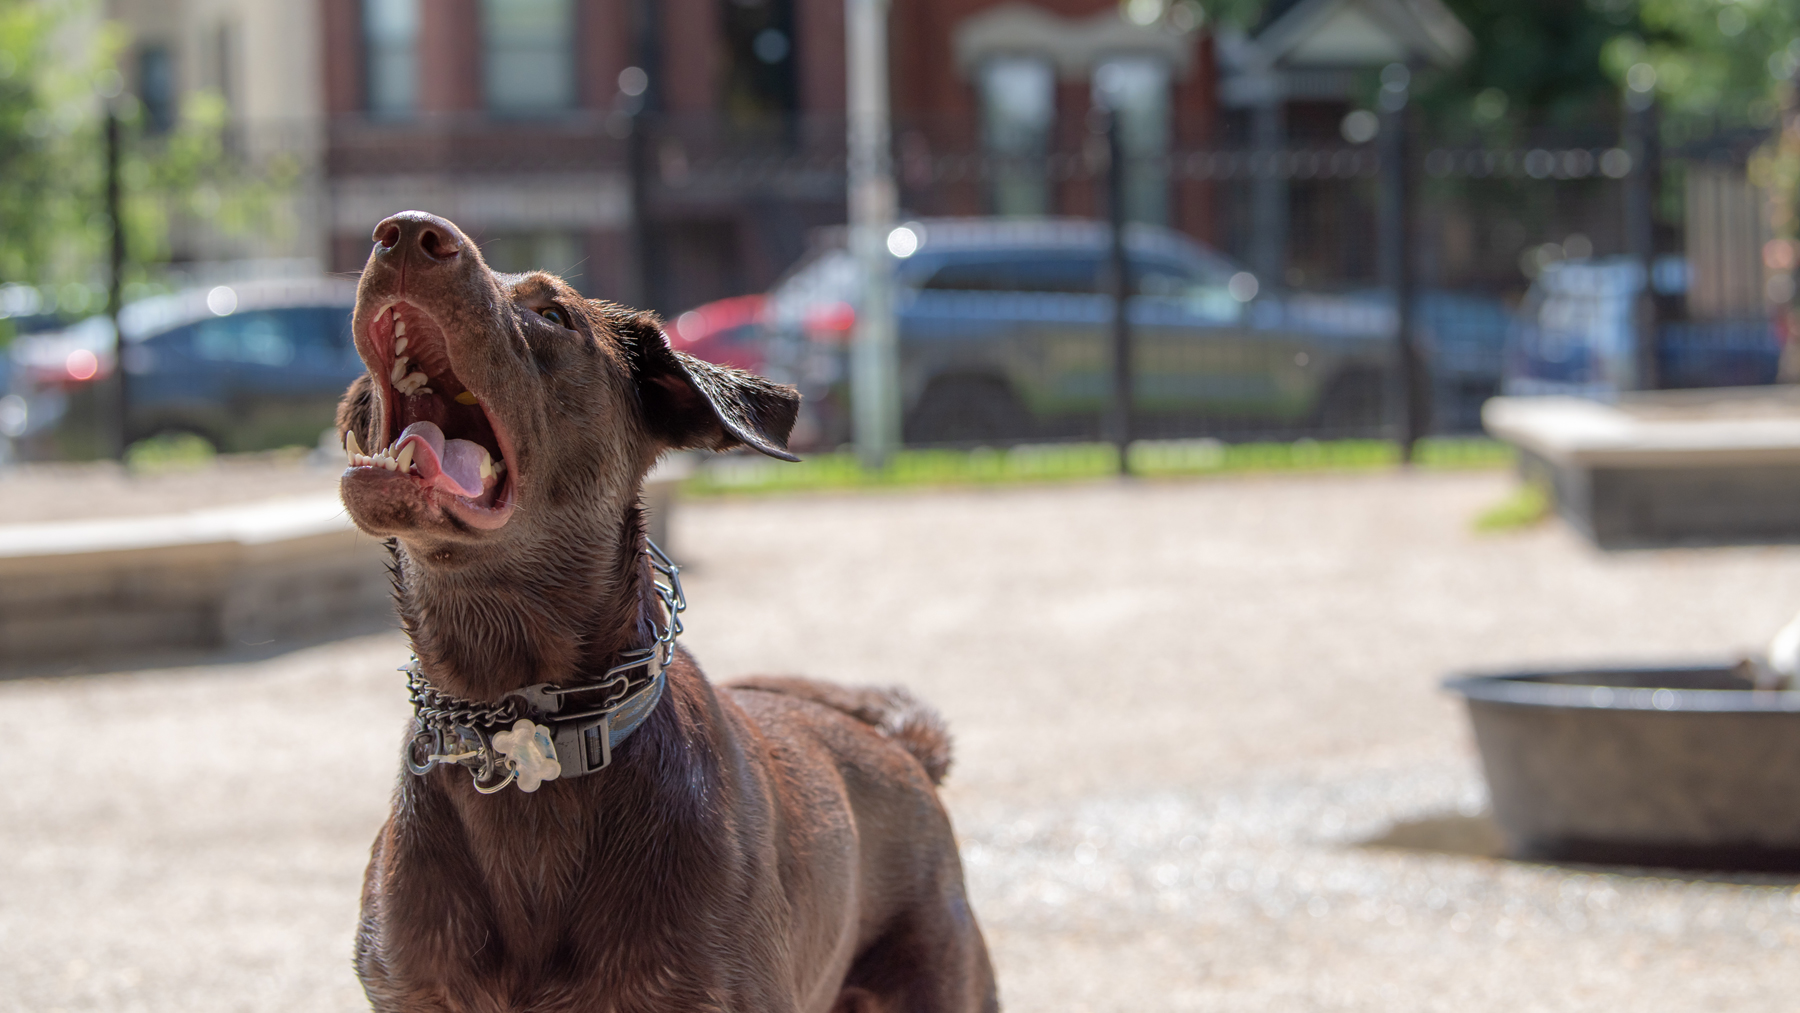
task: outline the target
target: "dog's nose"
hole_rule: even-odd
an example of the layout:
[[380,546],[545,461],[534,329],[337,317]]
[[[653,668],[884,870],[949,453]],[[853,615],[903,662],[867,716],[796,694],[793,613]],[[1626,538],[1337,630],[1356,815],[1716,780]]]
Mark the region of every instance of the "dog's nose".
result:
[[404,211],[385,219],[375,227],[372,238],[377,245],[376,254],[410,258],[416,255],[422,267],[454,261],[466,244],[466,239],[457,227],[446,219],[421,211]]

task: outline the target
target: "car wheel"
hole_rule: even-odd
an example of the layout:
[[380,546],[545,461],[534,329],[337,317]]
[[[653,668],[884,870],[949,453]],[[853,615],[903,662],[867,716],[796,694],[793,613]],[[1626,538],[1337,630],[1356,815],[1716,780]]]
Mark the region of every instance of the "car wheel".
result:
[[1339,374],[1328,383],[1320,399],[1316,420],[1318,428],[1329,434],[1352,436],[1377,435],[1386,420],[1385,390],[1381,375],[1373,372],[1359,370]]
[[995,378],[950,376],[933,379],[907,417],[904,436],[908,443],[997,443],[1016,442],[1030,438],[1032,431],[1031,418],[1007,384]]

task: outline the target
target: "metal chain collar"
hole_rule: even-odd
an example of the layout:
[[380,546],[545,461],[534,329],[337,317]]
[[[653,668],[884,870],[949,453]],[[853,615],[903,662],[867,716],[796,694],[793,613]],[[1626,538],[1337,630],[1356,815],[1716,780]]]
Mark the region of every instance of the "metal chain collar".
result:
[[[524,791],[534,791],[539,780],[580,776],[602,769],[610,762],[611,749],[637,728],[661,696],[665,671],[684,626],[681,614],[688,608],[677,565],[654,543],[646,539],[650,568],[664,580],[652,580],[652,587],[667,623],[652,622],[655,638],[650,646],[622,653],[622,660],[593,681],[560,686],[543,682],[509,692],[495,703],[471,701],[443,692],[428,681],[416,654],[399,670],[407,674],[409,692],[420,728],[408,744],[404,761],[412,773],[421,775],[440,764],[458,764],[470,770],[477,791],[494,794],[516,780]],[[601,693],[600,699],[578,704],[575,698]]]

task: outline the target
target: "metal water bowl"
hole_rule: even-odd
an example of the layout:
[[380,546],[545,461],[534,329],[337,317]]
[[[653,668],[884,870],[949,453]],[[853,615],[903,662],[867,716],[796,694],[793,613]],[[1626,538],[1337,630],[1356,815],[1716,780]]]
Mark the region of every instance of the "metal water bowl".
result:
[[1444,687],[1465,697],[1490,790],[1494,814],[1512,856],[1524,859],[1733,870],[1800,871],[1800,693],[1760,690],[1729,666],[1674,668],[1611,668],[1469,676],[1447,680]]

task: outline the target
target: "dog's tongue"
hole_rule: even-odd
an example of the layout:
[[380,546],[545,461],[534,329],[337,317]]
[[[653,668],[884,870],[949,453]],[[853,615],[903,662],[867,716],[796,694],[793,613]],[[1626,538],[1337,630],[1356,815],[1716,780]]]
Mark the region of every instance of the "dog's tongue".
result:
[[395,453],[402,449],[409,438],[416,437],[423,441],[423,446],[415,450],[415,461],[422,459],[422,452],[427,446],[434,464],[441,460],[444,451],[445,441],[441,428],[435,423],[428,421],[418,421],[406,427],[395,442]]
[[477,443],[453,438],[445,443],[442,461],[443,473],[459,487],[456,491],[465,496],[476,497],[482,495],[484,485],[480,472],[480,463],[486,453]]
[[439,426],[429,421],[418,421],[405,428],[394,446],[397,455],[410,439],[415,445],[413,463],[421,478],[429,484],[463,496],[474,498],[483,495],[484,484],[481,474],[481,462],[486,453],[479,444],[461,439],[446,440]]

